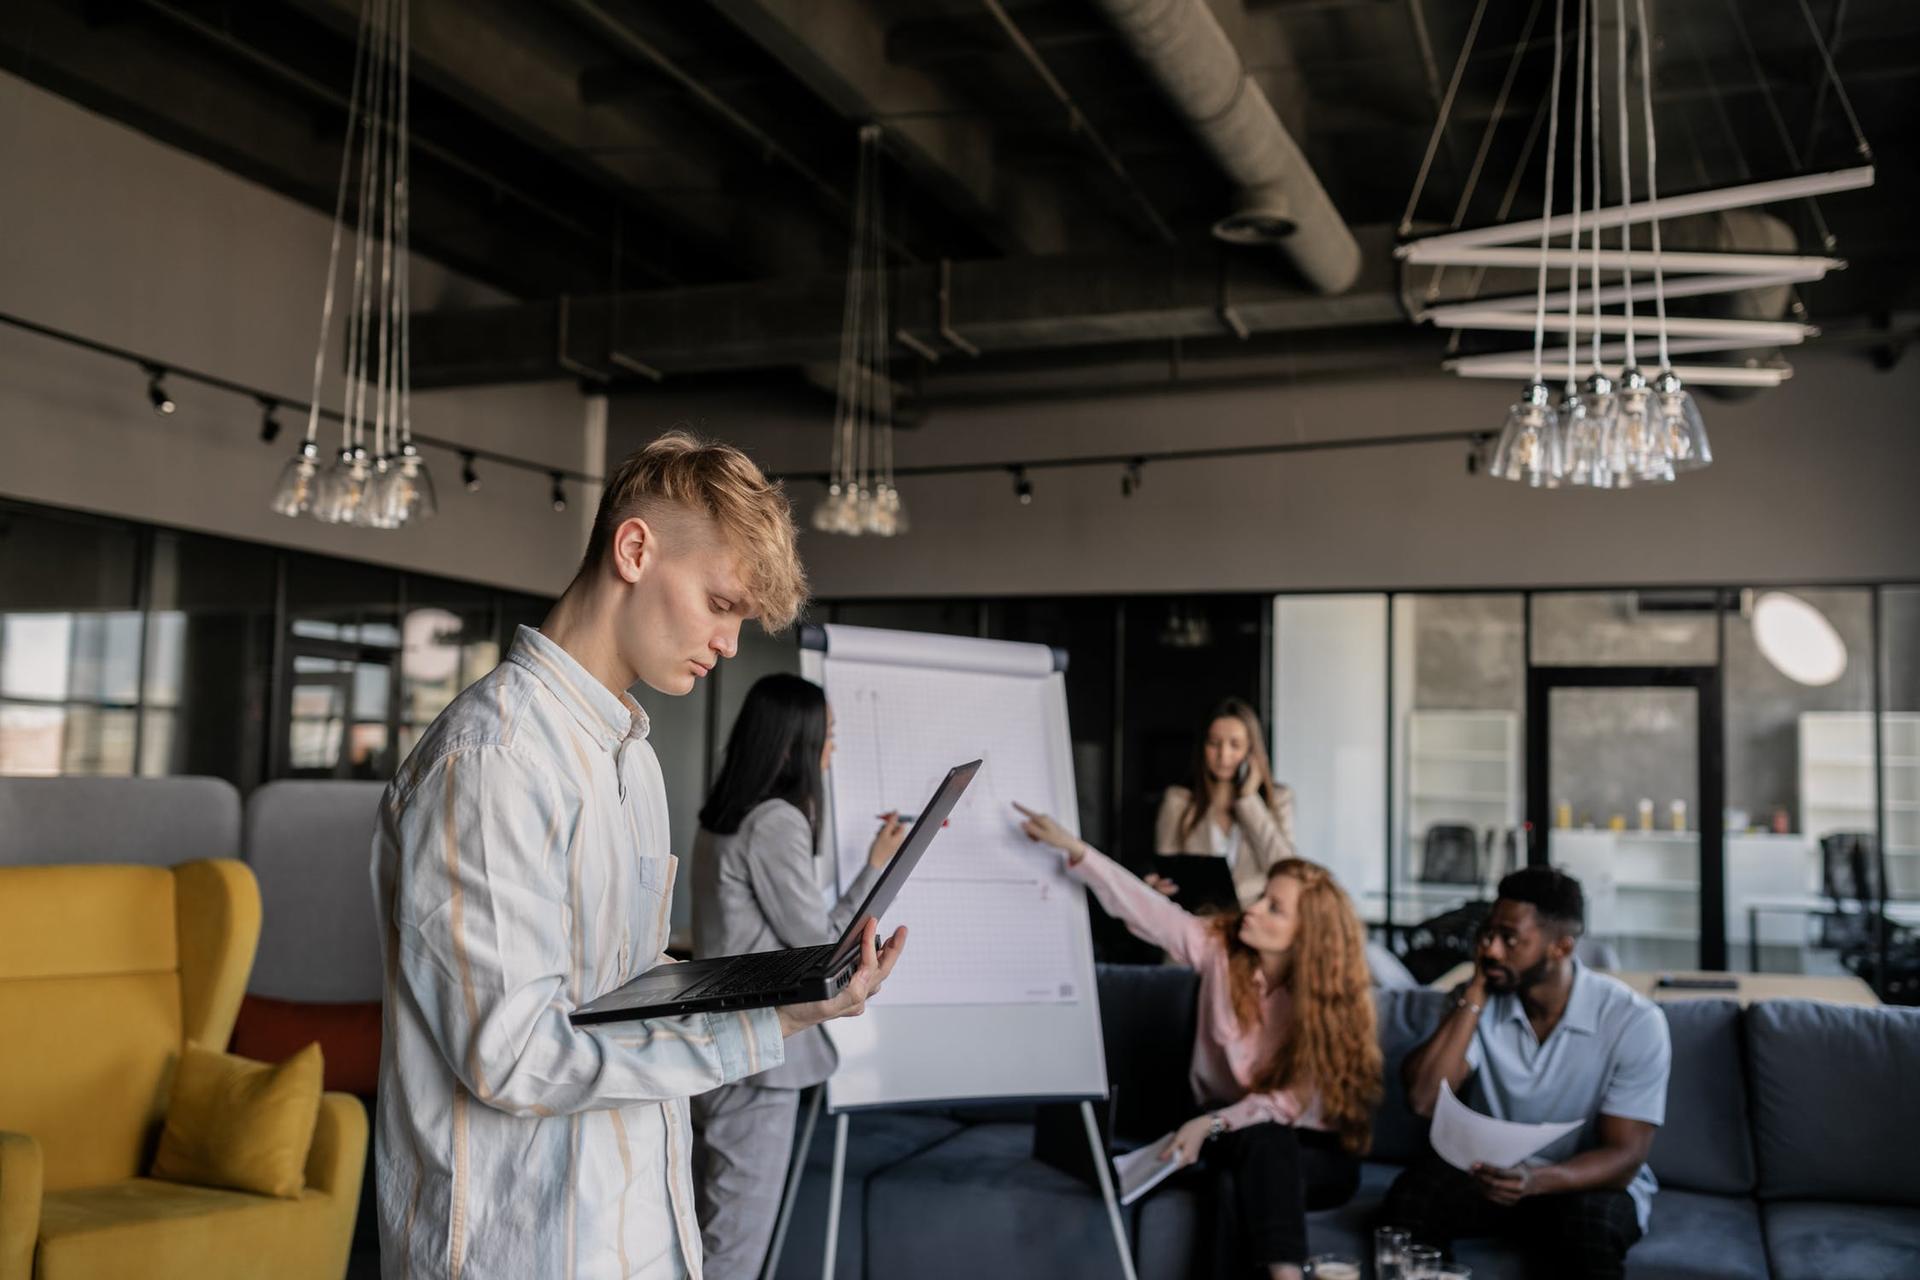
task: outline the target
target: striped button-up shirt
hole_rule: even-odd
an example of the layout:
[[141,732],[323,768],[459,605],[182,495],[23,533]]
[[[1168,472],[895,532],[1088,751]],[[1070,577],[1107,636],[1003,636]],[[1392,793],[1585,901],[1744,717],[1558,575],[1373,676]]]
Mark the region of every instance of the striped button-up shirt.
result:
[[662,778],[638,704],[607,689],[548,637],[523,626],[503,664],[457,697],[428,730],[383,797],[373,852],[374,894],[385,937],[385,994],[375,1173],[385,1277],[700,1277],[700,1239],[691,1184],[687,1098],[783,1061],[777,1015],[770,1009],[574,1028],[567,1014],[663,959],[674,875]]

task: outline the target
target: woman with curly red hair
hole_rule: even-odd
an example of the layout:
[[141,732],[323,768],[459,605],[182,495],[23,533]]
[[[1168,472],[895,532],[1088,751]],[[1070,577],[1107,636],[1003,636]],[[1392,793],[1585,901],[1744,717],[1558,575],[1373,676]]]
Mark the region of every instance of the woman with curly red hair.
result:
[[1205,918],[1189,914],[1048,817],[1018,806],[1027,836],[1064,851],[1069,868],[1130,931],[1198,971],[1200,1010],[1189,1078],[1200,1113],[1177,1130],[1166,1157],[1191,1164],[1210,1143],[1210,1162],[1232,1171],[1234,1209],[1243,1255],[1275,1280],[1296,1279],[1307,1256],[1305,1213],[1350,1200],[1358,1185],[1360,1157],[1370,1145],[1372,1115],[1382,1093],[1382,1071],[1362,926],[1346,894],[1324,867],[1301,858],[1285,858],[1270,867],[1263,894],[1239,911]]

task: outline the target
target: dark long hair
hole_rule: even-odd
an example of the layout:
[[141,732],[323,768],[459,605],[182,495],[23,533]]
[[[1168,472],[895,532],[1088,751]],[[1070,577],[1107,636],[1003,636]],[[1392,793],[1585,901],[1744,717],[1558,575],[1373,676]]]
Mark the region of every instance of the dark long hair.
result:
[[751,687],[727,741],[724,761],[699,816],[702,827],[717,834],[736,834],[749,811],[768,799],[786,799],[817,825],[821,816],[823,787],[820,763],[827,735],[827,703],[820,687],[794,674],[776,674],[763,677]]
[[1206,763],[1206,739],[1213,723],[1222,719],[1236,719],[1244,726],[1249,742],[1249,763],[1260,778],[1259,794],[1264,804],[1271,806],[1273,802],[1271,771],[1265,744],[1265,734],[1257,713],[1249,703],[1237,697],[1229,697],[1218,705],[1203,724],[1195,740],[1191,766],[1190,803],[1179,829],[1179,837],[1183,843],[1200,824],[1208,811],[1211,776]]

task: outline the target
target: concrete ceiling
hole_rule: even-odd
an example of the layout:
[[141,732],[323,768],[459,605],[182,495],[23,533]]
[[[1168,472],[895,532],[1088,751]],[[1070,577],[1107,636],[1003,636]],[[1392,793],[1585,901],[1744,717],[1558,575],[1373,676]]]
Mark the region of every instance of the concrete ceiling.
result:
[[[415,332],[423,384],[551,375],[558,370],[557,299],[573,296],[569,355],[618,383],[639,363],[667,373],[798,367],[832,357],[858,124],[883,125],[902,324],[942,361],[901,345],[905,384],[963,390],[968,376],[1139,360],[1143,344],[1181,342],[1193,358],[1244,351],[1242,332],[1351,331],[1357,351],[1418,340],[1402,318],[1388,251],[1476,0],[1210,0],[1206,7],[1368,257],[1350,297],[1320,298],[1279,252],[1217,246],[1206,232],[1234,203],[1234,183],[1094,0],[414,0],[416,247],[525,301],[510,312],[420,319]],[[331,210],[359,0],[12,0],[0,8],[0,61],[15,72],[317,207]],[[1653,66],[1666,192],[1857,163],[1851,132],[1823,74],[1799,4],[1766,0],[1655,0]],[[1920,7],[1909,0],[1810,0],[1879,164],[1876,191],[1774,209],[1809,252],[1828,236],[1853,269],[1802,292],[1813,322],[1870,339],[1920,309],[1920,134]],[[1496,221],[1546,89],[1551,0],[1488,5],[1417,220]],[[953,260],[951,316],[987,352],[975,363],[940,338],[936,303],[941,259]],[[1538,178],[1520,171],[1515,216],[1538,210]],[[1341,365],[1321,335],[1298,357]]]

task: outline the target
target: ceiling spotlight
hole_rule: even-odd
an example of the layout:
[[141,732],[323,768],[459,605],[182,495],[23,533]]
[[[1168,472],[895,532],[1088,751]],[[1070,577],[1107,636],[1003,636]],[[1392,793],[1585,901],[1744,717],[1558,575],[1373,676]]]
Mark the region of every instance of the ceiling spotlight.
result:
[[171,415],[176,411],[177,405],[167,392],[163,382],[167,370],[158,366],[144,366],[149,375],[148,392],[148,399],[155,412],[164,415]]
[[476,455],[469,451],[463,451],[461,455],[462,461],[462,480],[466,490],[470,493],[478,492],[481,487],[481,480],[475,465]]
[[1011,469],[1015,481],[1014,490],[1017,499],[1022,506],[1031,505],[1033,498],[1033,488],[1024,467],[1015,467]]
[[555,471],[551,473],[553,483],[551,497],[553,509],[557,512],[564,512],[567,508],[567,500],[563,485],[563,478],[562,473]]
[[262,417],[260,429],[260,438],[263,443],[272,444],[281,433],[281,426],[276,416],[279,405],[277,401],[267,397],[258,397],[262,410]]
[[1470,438],[1465,462],[1466,475],[1475,476],[1481,473],[1487,463],[1486,452],[1489,437],[1483,433],[1476,433]]
[[1143,459],[1137,458],[1128,463],[1121,479],[1121,491],[1123,498],[1130,498],[1141,486],[1143,478]]

